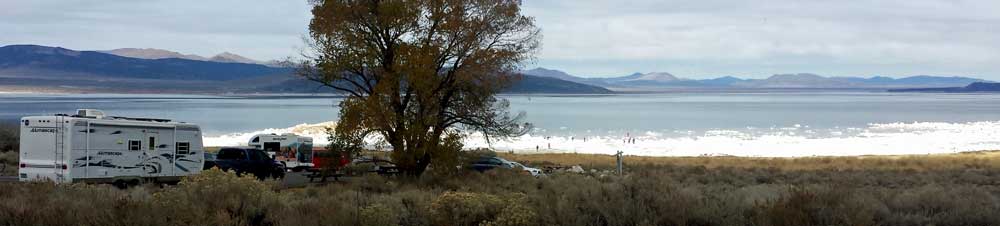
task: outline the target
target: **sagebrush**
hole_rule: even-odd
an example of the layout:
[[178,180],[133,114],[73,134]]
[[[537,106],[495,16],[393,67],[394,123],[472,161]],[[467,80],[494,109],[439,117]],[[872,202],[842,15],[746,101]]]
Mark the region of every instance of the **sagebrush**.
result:
[[214,170],[187,179],[178,185],[165,187],[147,186],[121,190],[105,185],[30,183],[0,183],[0,225],[1000,225],[1000,186],[995,182],[1000,170],[988,167],[948,168],[941,170],[788,170],[775,168],[682,166],[672,165],[640,165],[630,167],[628,174],[622,176],[600,173],[558,173],[539,178],[503,170],[484,173],[431,174],[416,180],[408,179],[400,180],[371,175],[347,179],[343,182],[283,190],[271,182],[264,182]]

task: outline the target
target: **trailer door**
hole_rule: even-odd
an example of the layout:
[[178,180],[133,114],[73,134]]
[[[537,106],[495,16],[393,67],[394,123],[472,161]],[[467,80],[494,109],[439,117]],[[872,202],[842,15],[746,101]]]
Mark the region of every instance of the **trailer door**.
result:
[[[173,137],[172,130],[157,128],[147,128],[144,133],[143,148],[146,154],[146,166],[149,167],[146,171],[148,177],[153,177],[170,176],[172,173],[174,153],[173,141],[167,141]],[[171,145],[167,145],[169,142]]]

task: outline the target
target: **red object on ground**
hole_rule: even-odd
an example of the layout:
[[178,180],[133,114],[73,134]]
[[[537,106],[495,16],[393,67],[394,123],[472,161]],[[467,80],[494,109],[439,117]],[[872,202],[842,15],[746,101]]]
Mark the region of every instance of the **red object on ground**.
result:
[[312,169],[317,170],[324,169],[328,167],[341,168],[345,166],[351,162],[346,156],[341,156],[340,161],[335,164],[337,165],[332,165],[334,160],[333,156],[330,155],[328,150],[324,148],[314,148],[312,152],[313,153],[312,160],[313,165]]

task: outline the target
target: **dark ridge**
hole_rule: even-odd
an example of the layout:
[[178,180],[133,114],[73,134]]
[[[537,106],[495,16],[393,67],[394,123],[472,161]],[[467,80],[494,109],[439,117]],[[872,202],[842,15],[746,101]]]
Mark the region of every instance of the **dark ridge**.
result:
[[887,91],[891,92],[932,92],[955,93],[963,93],[986,92],[1000,92],[1000,83],[976,82],[964,87],[953,87],[931,88],[923,88],[901,89],[891,89]]

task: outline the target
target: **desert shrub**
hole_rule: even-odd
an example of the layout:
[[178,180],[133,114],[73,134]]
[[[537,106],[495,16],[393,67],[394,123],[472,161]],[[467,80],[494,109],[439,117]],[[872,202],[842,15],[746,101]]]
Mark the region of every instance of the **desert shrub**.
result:
[[[0,225],[416,225],[733,225],[1000,225],[1000,186],[994,181],[1000,172],[994,165],[959,159],[940,159],[935,161],[913,160],[898,161],[850,160],[856,164],[889,164],[885,166],[847,167],[840,169],[793,169],[778,167],[715,167],[662,164],[634,164],[624,176],[605,173],[558,173],[538,178],[513,170],[495,170],[484,173],[460,171],[450,175],[428,174],[416,180],[372,175],[348,178],[339,182],[295,188],[277,189],[275,184],[214,170],[186,179],[177,186],[144,186],[123,190],[104,185],[33,183],[0,183]],[[797,161],[820,164],[835,164],[846,161],[838,158],[820,158],[815,160],[765,160],[777,164],[805,164]],[[899,163],[911,167],[942,167],[936,170],[899,169]],[[969,168],[954,168],[946,164],[968,164]],[[718,160],[688,159],[697,162]]]
[[463,159],[463,155],[466,151],[463,150],[462,136],[457,133],[448,132],[442,139],[441,144],[437,147],[430,151],[430,153],[434,158],[433,163],[429,166],[428,171],[431,173],[441,175],[454,175],[460,172],[464,168],[466,163]]
[[430,212],[433,225],[439,225],[462,226],[469,226],[478,225],[487,221],[493,220],[503,207],[504,203],[502,199],[494,195],[468,192],[445,192],[432,202]]
[[435,190],[412,185],[401,186],[399,182],[376,176],[367,176],[349,179],[350,183],[333,183],[327,185],[285,190],[280,193],[285,205],[276,215],[280,217],[277,224],[282,225],[429,225],[429,205],[437,196]]
[[1000,219],[995,213],[1000,210],[1000,203],[992,193],[978,186],[955,186],[928,185],[901,192],[890,199],[889,205],[894,211],[894,216],[887,221],[894,225],[915,224],[932,225],[995,225]]
[[359,212],[359,220],[361,225],[399,225],[402,220],[403,215],[401,214],[406,212],[405,208],[400,197],[393,194],[375,194],[369,193],[368,197],[361,200]]
[[[726,167],[749,169],[759,169],[772,167],[783,170],[898,170],[933,171],[948,169],[990,168],[995,169],[1000,167],[1000,158],[996,158],[997,152],[993,151],[986,151],[947,155],[899,156],[882,157],[878,156],[846,157],[819,157],[783,158],[727,157],[659,157],[625,156],[626,166],[645,165],[700,166],[710,169]],[[578,154],[566,153],[534,154],[518,154],[498,153],[503,157],[511,160],[534,163],[553,162],[563,166],[580,165],[588,168],[611,169],[615,164],[615,157],[611,155]]]
[[597,195],[602,183],[595,178],[586,176],[571,174],[550,177],[551,178],[544,180],[538,188],[537,194],[528,197],[534,199],[532,203],[542,203],[546,204],[546,208],[536,208],[538,215],[543,216],[540,220],[542,225],[588,225],[599,224],[601,216],[598,208],[606,208],[615,206],[615,203],[600,204],[602,197]]
[[482,173],[469,170],[466,170],[456,174],[448,175],[437,174],[425,175],[413,184],[420,188],[427,189],[435,189],[455,191],[464,191],[480,193],[503,193],[524,192],[540,181],[542,181],[520,170],[508,169],[494,169]]
[[147,205],[148,197],[145,190],[132,190],[138,192],[124,192],[109,186],[102,185],[70,184],[57,185],[49,182],[33,182],[31,183],[6,183],[0,184],[0,201],[0,225],[163,225],[157,220],[158,212]]
[[19,133],[20,129],[18,124],[4,123],[0,123],[0,175],[15,175],[17,171],[19,144]]
[[816,205],[817,195],[810,191],[802,189],[794,189],[788,194],[773,202],[765,203],[754,208],[755,211],[752,215],[753,220],[759,225],[786,226],[797,226],[818,225],[812,220],[816,219],[811,215]]
[[398,203],[399,225],[410,225],[414,226],[431,225],[430,222],[429,216],[431,216],[431,204],[435,198],[435,192],[431,190],[427,190],[411,188],[393,194],[392,196],[398,198]]
[[18,170],[19,156],[19,152],[0,152],[0,175],[15,175]]
[[534,208],[527,203],[529,201],[525,195],[521,193],[513,193],[504,198],[505,204],[500,212],[494,220],[485,222],[481,225],[490,226],[522,226],[535,225],[537,221],[537,215],[534,210]]
[[521,193],[511,193],[503,195],[497,195],[481,193],[463,192],[449,192],[442,193],[431,203],[429,214],[434,225],[478,225],[501,226],[526,225],[534,225],[537,221],[537,215],[534,210],[537,206],[531,205],[526,195]]
[[278,216],[273,215],[275,208],[280,205],[281,201],[274,191],[274,184],[269,184],[258,180],[251,175],[238,176],[233,172],[227,172],[214,168],[196,175],[184,178],[176,188],[168,189],[154,195],[154,201],[156,206],[172,217],[170,221],[177,225],[195,225],[199,224],[216,225],[271,225]]
[[394,211],[394,210],[380,204],[373,204],[360,208],[360,221],[362,225],[377,226],[391,226],[399,224],[398,217]]
[[333,190],[335,186],[330,186],[322,188],[317,188],[310,192],[295,191],[282,193],[284,207],[275,215],[280,216],[278,225],[296,226],[313,225],[360,225],[360,208],[362,195],[356,191],[342,190]]
[[799,187],[791,187],[784,195],[774,201],[759,202],[756,207],[751,209],[750,218],[758,225],[856,225],[860,226],[871,225],[876,225],[889,214],[889,209],[884,203],[871,195],[872,191],[866,190],[838,188],[837,186],[825,185],[821,186]]
[[0,152],[15,152],[19,151],[19,136],[20,128],[18,124],[4,123],[0,123]]

